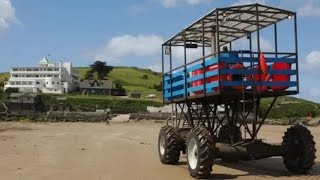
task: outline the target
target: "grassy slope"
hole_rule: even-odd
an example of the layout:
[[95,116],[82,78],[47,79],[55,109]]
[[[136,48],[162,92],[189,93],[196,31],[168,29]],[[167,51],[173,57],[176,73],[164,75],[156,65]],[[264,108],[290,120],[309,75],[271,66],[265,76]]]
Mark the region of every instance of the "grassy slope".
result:
[[3,72],[1,73],[0,74],[0,82],[2,82],[6,79],[4,78],[9,78],[10,74],[7,72]]
[[[156,94],[158,98],[155,99],[160,101],[161,97],[161,92],[157,92],[153,87],[154,84],[159,84],[161,80],[161,77],[159,73],[153,72],[147,69],[141,69],[134,67],[114,67],[112,71],[109,73],[108,78],[110,79],[114,82],[115,81],[120,81],[123,86],[129,93],[134,91],[141,92],[143,97],[144,97],[152,93],[152,94]],[[85,74],[89,69],[89,67],[81,67],[77,68],[81,77],[82,78],[83,78]],[[142,79],[143,74],[144,75],[148,75],[148,79]]]
[[[320,116],[320,104],[305,100],[293,97],[279,97],[269,115],[270,118],[283,118],[304,117],[311,117]],[[266,98],[268,99],[263,99],[262,103],[262,107],[263,111],[266,111],[267,107],[268,107],[272,100],[271,98]]]

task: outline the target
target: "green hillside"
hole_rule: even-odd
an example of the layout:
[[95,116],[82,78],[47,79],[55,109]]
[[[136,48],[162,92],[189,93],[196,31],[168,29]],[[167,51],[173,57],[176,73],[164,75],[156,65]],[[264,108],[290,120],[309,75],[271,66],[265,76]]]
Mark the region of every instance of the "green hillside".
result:
[[[293,97],[279,97],[269,115],[269,118],[284,118],[305,117],[311,117],[320,116],[320,104],[309,101],[306,100]],[[262,111],[265,112],[266,111],[268,107],[272,100],[271,98],[267,98],[262,100],[262,105],[261,103]]]
[[[137,92],[141,92],[143,97],[144,97],[152,93],[152,94],[156,94],[158,98],[156,99],[160,100],[161,94],[161,92],[158,92],[153,88],[154,84],[159,85],[161,81],[161,74],[156,72],[154,72],[148,69],[142,69],[134,67],[114,67],[110,73],[108,74],[108,78],[114,82],[118,80],[121,84],[129,93],[137,91]],[[84,78],[85,74],[90,68],[88,67],[78,67],[77,70],[78,70],[80,75],[80,79]],[[147,77],[147,79],[142,78],[145,74]]]
[[4,78],[9,78],[10,74],[7,72],[3,72],[1,73],[0,74],[0,83],[1,83],[6,79]]

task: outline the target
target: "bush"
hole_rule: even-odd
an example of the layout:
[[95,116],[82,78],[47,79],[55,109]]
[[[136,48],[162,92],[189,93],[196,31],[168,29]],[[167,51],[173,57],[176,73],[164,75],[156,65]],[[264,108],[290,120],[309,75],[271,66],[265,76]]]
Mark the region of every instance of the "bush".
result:
[[103,109],[110,108],[113,114],[114,113],[123,114],[140,112],[144,112],[147,110],[147,106],[154,106],[159,107],[163,105],[163,104],[159,102],[149,101],[138,100],[134,100],[124,99],[126,100],[118,99],[94,99],[70,98],[67,102],[73,106],[78,106],[81,110],[86,111],[94,111],[96,107]]
[[148,75],[144,74],[142,77],[142,79],[148,79]]
[[19,89],[17,88],[8,88],[4,91],[7,93],[18,93],[19,91]]

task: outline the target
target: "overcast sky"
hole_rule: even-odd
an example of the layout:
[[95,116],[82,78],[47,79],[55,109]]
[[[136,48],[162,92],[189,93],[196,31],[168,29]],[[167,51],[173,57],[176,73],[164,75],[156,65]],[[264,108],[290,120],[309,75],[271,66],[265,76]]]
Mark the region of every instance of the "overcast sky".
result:
[[[9,71],[10,66],[29,65],[34,65],[44,56],[51,54],[51,59],[58,60],[71,61],[76,66],[86,66],[96,60],[106,61],[111,65],[135,66],[160,70],[161,46],[162,42],[208,12],[215,8],[257,2],[298,12],[299,44],[299,60],[301,69],[300,73],[301,97],[320,102],[320,64],[320,35],[320,0],[212,0],[123,0],[119,1],[113,0],[46,0],[0,0],[0,71]],[[282,43],[287,43],[291,46],[292,37],[285,30],[279,32]],[[274,48],[268,34],[262,37],[262,45],[265,50]]]

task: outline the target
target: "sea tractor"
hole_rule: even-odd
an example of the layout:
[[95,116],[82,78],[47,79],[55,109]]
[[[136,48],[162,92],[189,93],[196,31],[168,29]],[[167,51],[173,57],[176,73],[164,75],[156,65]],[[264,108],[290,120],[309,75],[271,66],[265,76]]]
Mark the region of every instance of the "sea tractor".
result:
[[[215,9],[202,17],[162,44],[163,99],[164,103],[173,105],[173,116],[160,131],[158,141],[158,150],[160,161],[164,164],[177,164],[181,154],[186,154],[188,169],[191,176],[195,178],[206,178],[210,176],[214,163],[217,158],[227,162],[248,161],[278,156],[283,158],[284,166],[292,173],[306,173],[314,166],[316,148],[313,137],[307,128],[300,124],[292,125],[284,134],[282,143],[276,144],[267,143],[259,136],[259,132],[278,97],[299,94],[299,86],[298,45],[297,36],[297,14],[291,11],[259,4],[249,4]],[[262,112],[261,103],[263,98],[272,99],[267,109]],[[280,35],[281,31],[286,33],[286,38]],[[197,54],[199,58],[193,59]]]

